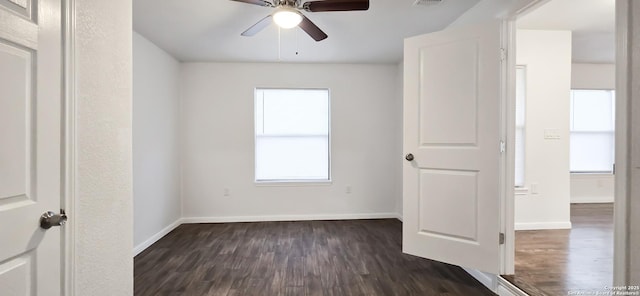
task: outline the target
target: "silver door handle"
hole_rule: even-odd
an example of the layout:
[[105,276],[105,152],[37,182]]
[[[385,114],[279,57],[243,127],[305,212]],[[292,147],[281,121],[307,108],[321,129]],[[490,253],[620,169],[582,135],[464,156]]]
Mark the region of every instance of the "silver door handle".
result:
[[56,214],[52,211],[48,211],[42,214],[40,218],[40,227],[44,229],[48,229],[52,227],[53,226],[61,226],[65,224],[68,218],[64,210],[60,209],[60,214]]
[[414,159],[414,155],[410,153],[406,155],[405,158],[407,161],[413,161]]

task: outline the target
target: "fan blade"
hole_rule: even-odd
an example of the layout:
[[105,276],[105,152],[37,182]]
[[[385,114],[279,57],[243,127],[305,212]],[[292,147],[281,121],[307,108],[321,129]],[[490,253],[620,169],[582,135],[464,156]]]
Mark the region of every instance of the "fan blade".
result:
[[305,16],[303,14],[303,18],[299,26],[302,30],[303,30],[309,35],[316,41],[321,41],[327,38],[329,36],[325,33],[317,26],[310,20]]
[[251,4],[268,7],[274,7],[274,5],[270,2],[262,0],[232,0],[230,1],[240,2],[244,3]]
[[241,34],[243,36],[253,36],[271,24],[272,15],[268,15],[268,16],[259,21]]
[[369,10],[369,0],[325,0],[323,1],[310,1],[303,4],[304,9],[310,12],[315,12],[338,11],[344,11]]

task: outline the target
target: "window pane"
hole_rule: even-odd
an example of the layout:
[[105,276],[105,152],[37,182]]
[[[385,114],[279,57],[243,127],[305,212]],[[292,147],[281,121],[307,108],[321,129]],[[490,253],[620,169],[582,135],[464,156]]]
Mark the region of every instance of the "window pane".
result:
[[515,146],[515,186],[520,187],[524,186],[525,164],[525,109],[526,87],[526,68],[523,66],[516,66],[516,100],[515,104],[516,112],[515,119],[516,123]]
[[520,187],[524,186],[524,170],[525,164],[524,149],[525,151],[524,142],[524,129],[520,128],[516,128],[515,147],[515,186]]
[[256,130],[255,147],[255,181],[330,180],[329,145],[329,90],[281,89],[257,89],[255,101],[255,126]]
[[612,166],[614,159],[614,132],[581,133],[575,132],[571,134],[570,142],[571,146],[570,151],[570,171],[575,172],[608,172],[612,171]]
[[329,176],[328,157],[328,149],[329,145],[327,136],[303,137],[275,137],[261,136],[256,138],[256,180],[328,180]]
[[328,90],[300,90],[278,89],[264,89],[257,91],[258,104],[256,104],[256,108],[262,108],[262,110],[256,110],[263,116],[257,116],[256,133],[267,135],[328,135],[329,119]]
[[572,107],[571,120],[572,124],[571,129],[573,131],[614,131],[614,107],[612,91],[606,90],[573,90],[571,103]]

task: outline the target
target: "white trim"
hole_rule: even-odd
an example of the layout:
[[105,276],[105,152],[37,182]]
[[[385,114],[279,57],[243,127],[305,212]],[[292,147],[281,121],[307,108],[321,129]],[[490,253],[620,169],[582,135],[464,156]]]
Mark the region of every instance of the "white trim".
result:
[[397,213],[363,213],[361,214],[340,214],[310,215],[280,215],[258,216],[237,216],[215,217],[187,217],[182,219],[182,223],[188,224],[191,223],[222,223],[245,222],[259,222],[282,221],[291,221],[334,220],[347,220],[370,219],[391,219],[399,217]]
[[75,0],[65,0],[61,1],[63,15],[62,24],[63,79],[64,125],[63,153],[64,188],[61,207],[64,208],[69,218],[62,231],[63,264],[61,273],[63,289],[62,294],[69,296],[75,295],[76,286],[75,275],[76,239],[77,227],[75,209],[77,194],[76,182],[77,178],[76,159],[76,134],[77,128],[76,101],[75,48],[75,30],[76,26],[75,15]]
[[[504,19],[506,24],[504,28],[502,46],[506,48],[507,56],[502,70],[503,74],[501,78],[503,93],[501,112],[505,112],[503,124],[501,128],[506,136],[507,151],[506,151],[502,169],[503,173],[501,190],[505,193],[501,198],[502,213],[501,214],[501,228],[506,235],[505,243],[502,247],[501,266],[501,274],[514,274],[515,270],[515,232],[517,225],[514,226],[515,222],[515,200],[516,190],[513,185],[515,178],[515,90],[516,48],[516,19],[531,12],[550,1],[551,0],[531,0],[531,1],[510,11]],[[506,180],[511,180],[511,182],[506,182]]]
[[502,277],[497,277],[498,285],[498,289],[497,294],[500,296],[529,296],[529,294],[528,294]]
[[465,271],[485,286],[494,292],[496,292],[498,287],[497,276],[492,274],[486,273],[473,269],[462,267]]
[[183,224],[181,218],[180,218],[174,222],[163,229],[143,242],[134,247],[133,251],[133,255],[134,257],[142,252],[166,235],[179,226]]
[[501,80],[503,93],[500,107],[503,117],[501,129],[503,134],[502,138],[506,145],[506,150],[501,159],[502,164],[501,189],[501,226],[500,231],[506,234],[505,244],[500,246],[501,250],[500,267],[500,274],[513,274],[515,263],[515,238],[514,234],[515,211],[515,190],[514,186],[515,178],[515,136],[516,132],[515,123],[515,111],[516,61],[515,56],[516,50],[515,41],[516,31],[515,22],[511,20],[504,21],[502,42],[501,46],[506,49],[506,58],[502,66],[502,75]]
[[472,269],[468,269],[463,267],[464,270],[489,289],[500,296],[529,296],[528,294],[517,287],[502,277]]
[[402,222],[402,215],[398,213],[374,213],[370,214],[344,214],[322,215],[286,215],[264,216],[239,216],[217,217],[202,217],[180,218],[143,242],[134,247],[133,252],[134,257],[142,252],[166,235],[182,224],[207,223],[224,223],[247,222],[287,221],[300,221],[323,220],[348,220],[371,219],[397,219]]
[[515,188],[514,189],[514,195],[528,195],[530,192],[529,188],[525,187],[517,187]]
[[571,203],[613,203],[614,201],[614,196],[572,196],[571,199]]
[[540,230],[563,229],[571,229],[572,225],[570,221],[565,222],[525,222],[515,223],[515,231],[522,230]]
[[631,180],[629,171],[630,157],[629,148],[630,130],[630,101],[629,94],[630,88],[629,61],[629,52],[631,48],[629,43],[630,9],[630,0],[616,0],[616,7],[616,131],[615,149],[616,159],[616,169],[614,215],[614,234],[613,271],[614,285],[622,286],[629,284],[629,262],[628,253],[630,249],[628,243],[628,206],[631,195],[629,186]]

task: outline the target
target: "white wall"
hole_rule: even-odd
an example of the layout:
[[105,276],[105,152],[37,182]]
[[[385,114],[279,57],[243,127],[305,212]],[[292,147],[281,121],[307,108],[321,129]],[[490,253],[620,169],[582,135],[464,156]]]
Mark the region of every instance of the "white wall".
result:
[[574,89],[615,89],[615,64],[594,64],[574,63],[572,66],[572,74],[571,87]]
[[[541,229],[570,228],[570,203],[569,148],[569,95],[571,84],[571,31],[547,31],[517,30],[517,65],[526,65],[526,116],[525,187],[529,188],[529,192],[515,197],[515,229]],[[545,129],[555,129],[561,137],[558,139],[544,139]],[[538,194],[534,193],[532,189],[537,185]]]
[[180,172],[178,148],[179,143],[178,132],[180,65],[178,61],[139,34],[134,31],[133,36],[133,173],[134,215],[134,254],[139,253],[173,228],[181,217],[180,182]]
[[454,27],[474,25],[480,23],[505,19],[524,8],[530,5],[537,0],[481,0],[474,6],[463,14],[447,27]]
[[76,130],[73,145],[74,174],[71,192],[73,201],[69,227],[73,234],[74,245],[66,247],[73,251],[73,268],[70,272],[74,282],[73,295],[111,296],[133,294],[133,260],[131,253],[133,241],[132,148],[132,8],[131,1],[121,0],[110,1],[98,0],[70,1],[75,33],[71,45],[74,55],[71,61],[75,74],[71,91],[75,99],[74,115],[76,120],[72,124]]
[[[571,203],[592,203],[613,202],[614,198],[614,176],[610,174],[571,174]],[[572,65],[572,80],[571,85],[572,89],[615,89],[615,64],[580,64],[576,63]]]
[[[400,122],[398,125],[398,130],[396,131],[397,137],[396,141],[398,146],[396,150],[402,152],[403,138],[403,105],[404,99],[403,95],[404,91],[404,61],[399,61],[401,62],[397,65],[396,84],[397,89],[396,91],[398,99],[401,102],[396,106],[398,110],[395,110],[397,117]],[[403,214],[403,194],[399,194],[396,198],[396,211],[401,221]],[[400,193],[402,193],[403,187],[402,189],[403,184],[402,165],[397,166],[398,171],[396,173],[396,181],[399,186]],[[404,156],[401,156],[403,160],[404,158]]]
[[[396,198],[401,195],[401,185],[397,176],[403,161],[399,143],[401,119],[398,112],[402,98],[397,95],[397,65],[360,65],[225,63],[182,63],[182,96],[184,144],[183,156],[183,214],[187,222],[344,218],[395,217]],[[331,92],[331,133],[332,183],[328,185],[272,186],[254,184],[254,91],[255,87],[312,88],[329,88]],[[222,196],[226,187],[229,191],[229,197]],[[346,193],[346,186],[351,186],[351,194]]]

